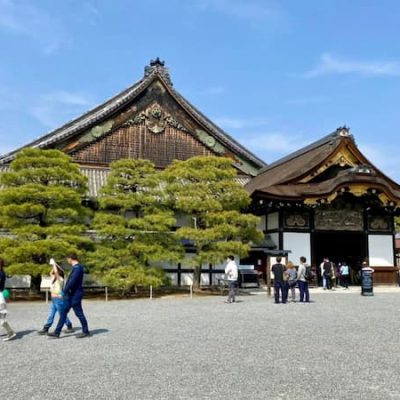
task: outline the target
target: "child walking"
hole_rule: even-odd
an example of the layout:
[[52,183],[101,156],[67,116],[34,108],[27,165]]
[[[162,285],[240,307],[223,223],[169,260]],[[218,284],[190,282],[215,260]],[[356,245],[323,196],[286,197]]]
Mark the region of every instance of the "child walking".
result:
[[8,312],[7,309],[6,300],[9,296],[9,291],[6,289],[0,292],[0,326],[2,326],[6,332],[7,336],[2,340],[5,341],[9,341],[15,338],[16,334],[10,326],[7,320],[7,316]]

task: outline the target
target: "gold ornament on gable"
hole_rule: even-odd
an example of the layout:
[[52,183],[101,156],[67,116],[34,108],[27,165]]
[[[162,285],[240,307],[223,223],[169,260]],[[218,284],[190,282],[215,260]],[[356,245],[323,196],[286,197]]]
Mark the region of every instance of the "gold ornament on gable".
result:
[[141,125],[143,122],[149,131],[155,134],[160,134],[164,132],[167,125],[184,132],[189,132],[186,128],[170,114],[165,112],[162,108],[158,103],[154,103],[153,105],[126,121],[124,125],[127,126]]

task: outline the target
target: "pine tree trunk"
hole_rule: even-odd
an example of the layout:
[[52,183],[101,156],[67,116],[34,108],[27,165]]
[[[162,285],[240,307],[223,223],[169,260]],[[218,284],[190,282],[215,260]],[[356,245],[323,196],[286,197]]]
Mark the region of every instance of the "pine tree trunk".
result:
[[199,290],[200,288],[201,267],[202,266],[196,266],[194,267],[193,278],[193,289],[195,290]]

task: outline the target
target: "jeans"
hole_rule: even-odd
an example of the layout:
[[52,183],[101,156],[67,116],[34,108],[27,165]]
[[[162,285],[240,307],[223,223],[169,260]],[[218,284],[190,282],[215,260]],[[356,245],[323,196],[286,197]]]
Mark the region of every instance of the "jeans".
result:
[[346,288],[348,288],[349,280],[349,276],[347,275],[343,275],[341,276],[342,280],[342,286]]
[[70,297],[72,298],[66,297],[65,300],[65,306],[60,314],[60,318],[55,329],[55,333],[59,335],[63,326],[66,321],[68,312],[73,309],[76,316],[79,320],[81,324],[83,333],[89,333],[87,321],[82,308],[82,297],[80,296],[78,297]]
[[286,282],[275,282],[274,285],[274,291],[275,299],[275,303],[279,303],[280,291],[281,293],[282,304],[287,302],[288,290],[288,286]]
[[[46,328],[50,328],[54,322],[55,314],[58,312],[60,316],[65,306],[65,302],[63,298],[54,298],[53,296],[51,304],[49,315],[47,320],[44,326]],[[68,327],[72,327],[72,324],[70,320],[66,316],[65,325]]]
[[332,285],[331,276],[329,275],[324,275],[324,277],[326,281],[326,289],[330,290],[332,289]]
[[299,280],[298,283],[299,288],[300,292],[300,302],[308,302],[310,301],[309,296],[308,282]]
[[237,283],[237,281],[229,281],[229,292],[227,301],[230,302],[235,302],[235,298]]

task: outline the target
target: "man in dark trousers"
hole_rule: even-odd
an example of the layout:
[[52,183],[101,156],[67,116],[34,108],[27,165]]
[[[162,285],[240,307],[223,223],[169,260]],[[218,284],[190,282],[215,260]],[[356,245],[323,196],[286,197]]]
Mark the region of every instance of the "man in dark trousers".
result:
[[76,335],[76,338],[82,338],[90,336],[87,320],[86,319],[82,308],[83,288],[83,281],[84,271],[83,267],[79,262],[76,253],[70,253],[67,257],[67,261],[73,268],[64,287],[65,307],[61,315],[55,330],[53,333],[48,333],[48,336],[54,338],[59,338],[61,330],[65,322],[67,315],[71,308],[73,309],[82,326],[82,333]]
[[280,297],[279,292],[281,292],[281,299],[283,304],[287,302],[287,298],[288,292],[287,283],[284,279],[285,267],[281,262],[281,257],[279,256],[275,258],[277,263],[272,266],[272,271],[274,274],[274,288],[275,302],[277,305],[280,301],[279,300]]
[[331,290],[332,288],[332,280],[331,280],[333,268],[332,264],[328,258],[327,257],[324,259],[323,268],[323,277],[325,278],[326,282],[326,289]]

